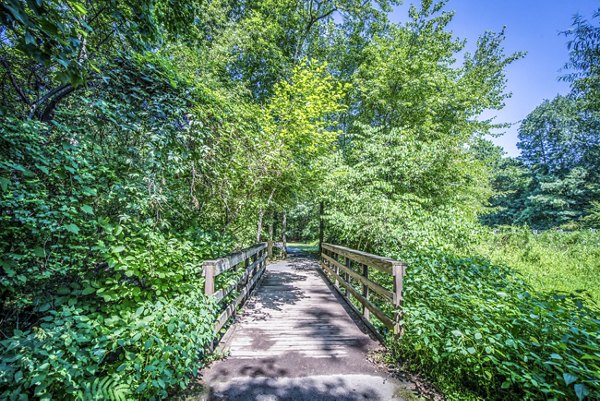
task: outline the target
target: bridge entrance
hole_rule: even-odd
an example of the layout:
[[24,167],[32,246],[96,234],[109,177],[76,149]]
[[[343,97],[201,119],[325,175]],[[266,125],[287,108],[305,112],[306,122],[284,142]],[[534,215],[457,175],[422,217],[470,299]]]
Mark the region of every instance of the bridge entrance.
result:
[[[391,378],[382,366],[372,362],[384,349],[364,317],[344,299],[344,292],[335,287],[335,275],[340,281],[342,273],[335,274],[333,261],[323,260],[326,270],[321,266],[317,257],[302,253],[290,253],[288,259],[264,266],[263,249],[261,245],[247,251],[248,262],[241,262],[251,271],[245,279],[256,288],[217,347],[227,357],[214,363],[203,372],[203,377],[210,389],[209,399],[226,400],[402,400],[400,393],[406,390],[406,384]],[[213,261],[214,271],[219,271],[219,261]],[[214,291],[218,299],[225,293]],[[252,277],[262,278],[253,284]],[[228,263],[220,262],[221,269]]]

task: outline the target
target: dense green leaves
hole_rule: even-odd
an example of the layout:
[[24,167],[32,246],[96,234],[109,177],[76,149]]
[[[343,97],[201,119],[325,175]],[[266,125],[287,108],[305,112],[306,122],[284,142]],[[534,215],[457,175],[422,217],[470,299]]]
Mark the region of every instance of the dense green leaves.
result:
[[583,101],[572,96],[566,97],[559,96],[551,101],[545,101],[528,115],[519,128],[519,139],[518,146],[522,152],[518,159],[509,158],[501,160],[499,156],[488,161],[494,171],[493,186],[497,193],[492,200],[493,212],[483,220],[491,224],[526,224],[537,229],[545,229],[558,226],[569,228],[585,225],[584,220],[593,202],[600,198],[600,189],[598,182],[600,166],[597,155],[600,150],[600,140],[598,118],[586,111]]
[[466,233],[463,227],[471,223],[489,195],[486,168],[468,150],[468,146],[493,127],[489,122],[480,122],[477,118],[484,108],[499,108],[505,98],[503,68],[521,55],[504,55],[501,45],[503,34],[486,33],[481,37],[474,55],[465,55],[462,66],[454,61],[465,44],[446,30],[453,14],[442,10],[442,3],[424,2],[422,8],[411,7],[409,23],[390,28],[388,34],[377,37],[363,51],[363,62],[354,75],[353,83],[356,111],[344,137],[340,138],[341,153],[332,168],[325,187],[326,213],[331,235],[343,243],[361,244],[363,248],[382,243],[397,244],[420,243],[425,247],[432,244],[459,243]]
[[[316,205],[323,203],[328,240],[410,261],[406,290],[406,339],[390,343],[413,368],[424,370],[439,383],[445,375],[477,396],[500,399],[590,399],[598,395],[598,321],[578,296],[538,294],[509,269],[472,256],[474,240],[489,245],[494,237],[477,223],[493,187],[500,193],[491,201],[498,214],[485,217],[489,221],[563,224],[584,216],[577,224],[597,226],[598,204],[589,201],[597,192],[597,116],[593,108],[593,85],[584,86],[597,74],[588,56],[597,45],[591,26],[581,20],[573,34],[573,67],[583,72],[574,82],[578,98],[558,98],[539,107],[522,126],[523,160],[506,160],[483,138],[495,125],[480,116],[485,109],[501,109],[506,98],[504,68],[522,55],[503,53],[504,32],[482,34],[472,54],[462,53],[466,44],[449,30],[452,16],[443,3],[426,0],[410,9],[407,23],[391,24],[386,17],[394,1],[177,1],[145,0],[125,2],[105,1],[4,1],[0,6],[0,118],[0,267],[1,325],[0,397],[8,399],[162,399],[186,384],[206,359],[203,351],[213,339],[214,306],[202,293],[201,262],[261,238],[264,217],[273,225],[285,211],[291,219],[290,235],[309,238],[317,233]],[[218,284],[227,285],[234,277],[224,274]],[[548,144],[557,158],[546,157]]]
[[519,400],[528,399],[572,399],[598,393],[598,351],[600,322],[595,316],[595,312],[582,306],[582,301],[575,295],[543,295],[530,288],[510,270],[478,258],[458,258],[441,254],[434,254],[413,259],[407,277],[405,299],[405,336],[395,346],[400,355],[413,365],[440,379],[445,387],[457,389],[456,383],[466,385],[485,399]]
[[586,104],[586,108],[597,116],[600,109],[600,99],[598,93],[600,93],[600,61],[598,57],[598,53],[600,48],[600,26],[598,26],[598,20],[600,17],[600,9],[595,12],[592,21],[587,21],[579,15],[574,17],[571,29],[564,32],[570,40],[569,43],[570,59],[566,66],[569,70],[569,74],[564,77],[564,79],[571,82],[574,91]]

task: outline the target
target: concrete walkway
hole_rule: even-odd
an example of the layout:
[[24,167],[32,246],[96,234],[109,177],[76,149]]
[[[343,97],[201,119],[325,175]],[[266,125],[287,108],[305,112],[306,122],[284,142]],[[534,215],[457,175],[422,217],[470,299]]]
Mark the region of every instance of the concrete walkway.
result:
[[208,400],[280,401],[285,400],[306,401],[404,400],[400,395],[407,393],[405,385],[391,378],[377,366],[367,360],[368,353],[381,347],[351,315],[351,311],[335,291],[330,287],[321,274],[317,261],[300,254],[291,254],[288,260],[269,265],[262,282],[222,341],[220,348],[230,354],[227,358],[216,362],[203,371],[204,382],[209,386]]

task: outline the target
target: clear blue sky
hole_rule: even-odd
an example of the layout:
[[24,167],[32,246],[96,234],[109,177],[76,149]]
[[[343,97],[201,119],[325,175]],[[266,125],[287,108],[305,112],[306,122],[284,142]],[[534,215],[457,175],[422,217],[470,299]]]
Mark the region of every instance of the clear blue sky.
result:
[[[578,13],[590,20],[594,10],[600,8],[600,1],[594,0],[449,0],[445,8],[456,12],[450,27],[458,37],[467,39],[467,50],[472,50],[479,35],[486,30],[499,31],[506,25],[506,35],[505,48],[507,52],[526,51],[528,55],[507,68],[507,90],[513,93],[512,98],[507,99],[505,109],[491,114],[497,116],[496,121],[516,123],[500,137],[491,139],[498,145],[502,145],[509,156],[517,156],[519,152],[516,146],[517,138],[518,122],[525,117],[544,99],[548,99],[570,92],[568,83],[557,81],[563,67],[568,60],[567,38],[559,33],[570,28],[573,15]],[[404,4],[396,8],[391,16],[392,22],[406,21],[409,4],[418,2],[405,0]]]

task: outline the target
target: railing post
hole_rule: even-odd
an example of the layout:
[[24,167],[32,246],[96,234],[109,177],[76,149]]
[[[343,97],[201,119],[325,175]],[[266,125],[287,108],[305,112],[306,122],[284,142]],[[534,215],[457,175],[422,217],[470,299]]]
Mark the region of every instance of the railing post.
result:
[[[339,288],[340,287],[338,277],[340,273],[339,268],[336,264],[335,266],[335,270],[334,270],[336,274],[335,281],[335,287]],[[339,259],[337,255],[332,250],[330,255],[334,260],[339,262]]]
[[402,336],[404,331],[404,327],[400,325],[400,321],[402,318],[402,311],[403,293],[402,295],[403,287],[403,279],[405,271],[405,266],[402,264],[393,265],[394,289],[394,298],[393,303],[396,310],[394,321],[394,334],[398,336]]
[[254,257],[250,257],[244,260],[244,270],[245,274],[247,273],[245,281],[243,284],[243,287],[247,286],[248,283],[250,278],[250,272],[248,271],[251,263],[251,259]]
[[263,264],[262,258],[262,254],[264,250],[261,250],[257,252],[256,257],[256,265],[254,271],[257,272],[262,268],[262,262]]
[[325,266],[331,267],[329,263],[325,258],[324,255],[328,255],[328,253],[326,249],[321,249],[320,252],[320,260],[322,265],[322,269]]
[[[351,262],[350,258],[346,257],[345,258],[345,264],[346,268],[351,269]],[[344,281],[350,285],[350,280],[349,275],[348,273],[344,273]],[[346,296],[348,297],[348,290],[345,286],[344,288],[344,291]]]
[[324,237],[324,222],[323,218],[324,212],[324,204],[322,200],[321,200],[319,204],[319,252],[321,253],[323,250],[322,246]]
[[[362,294],[366,300],[369,300],[369,287],[365,284],[363,282],[363,294]],[[370,312],[367,307],[363,304],[363,314],[364,318],[368,321],[370,321]],[[369,275],[368,266],[365,264],[363,264],[362,275],[365,279],[368,279]]]
[[214,261],[205,261],[203,264],[203,270],[205,278],[205,295],[208,296],[213,295],[215,291],[214,290],[215,267]]

